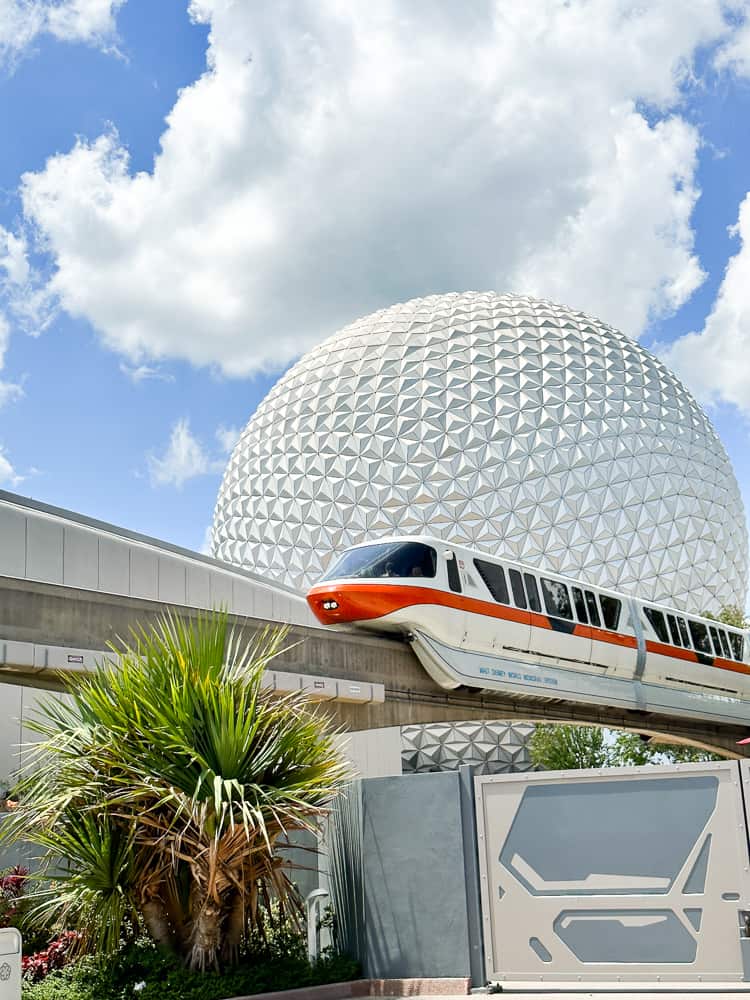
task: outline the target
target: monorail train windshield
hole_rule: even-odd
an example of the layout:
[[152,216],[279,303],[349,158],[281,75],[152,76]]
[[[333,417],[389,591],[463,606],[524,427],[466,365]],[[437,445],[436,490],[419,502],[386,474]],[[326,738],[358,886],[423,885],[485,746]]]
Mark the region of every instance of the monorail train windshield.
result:
[[437,554],[434,548],[419,542],[393,542],[368,545],[349,550],[343,555],[323,577],[321,582],[336,579],[368,578],[432,578],[436,577]]

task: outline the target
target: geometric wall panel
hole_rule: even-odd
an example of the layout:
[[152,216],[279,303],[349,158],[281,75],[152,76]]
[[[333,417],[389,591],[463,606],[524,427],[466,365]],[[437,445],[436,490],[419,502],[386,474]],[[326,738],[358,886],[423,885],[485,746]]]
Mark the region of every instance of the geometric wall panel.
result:
[[226,467],[214,514],[213,555],[303,590],[317,581],[336,552],[358,542],[391,534],[428,533],[494,554],[695,612],[746,602],[748,546],[743,506],[730,462],[707,417],[677,378],[655,357],[623,333],[580,312],[542,300],[519,296],[472,292],[425,297],[387,308],[353,323],[311,350],[274,385],[244,430]]
[[534,731],[534,725],[501,721],[475,722],[441,723],[405,726],[401,728],[402,750],[402,772],[406,774],[459,769],[463,765],[473,765],[477,774],[494,774],[534,770],[529,754],[528,742]]

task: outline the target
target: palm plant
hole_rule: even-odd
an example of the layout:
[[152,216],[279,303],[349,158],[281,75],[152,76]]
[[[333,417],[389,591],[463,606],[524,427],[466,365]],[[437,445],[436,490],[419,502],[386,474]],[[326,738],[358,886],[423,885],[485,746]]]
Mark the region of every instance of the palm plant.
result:
[[290,831],[314,828],[349,776],[331,724],[299,693],[275,697],[263,684],[264,668],[283,648],[285,629],[267,630],[245,644],[223,613],[210,613],[189,622],[168,615],[152,630],[137,629],[123,650],[69,690],[69,699],[48,701],[33,728],[43,737],[27,764],[16,812],[2,827],[2,839],[24,839],[43,847],[42,870],[52,887],[37,892],[36,917],[48,919],[53,926],[79,928],[84,946],[102,953],[114,951],[129,928],[145,927],[159,946],[180,954],[191,968],[204,969],[235,960],[245,935],[263,932],[272,909],[283,917],[298,912],[299,901],[279,850]]

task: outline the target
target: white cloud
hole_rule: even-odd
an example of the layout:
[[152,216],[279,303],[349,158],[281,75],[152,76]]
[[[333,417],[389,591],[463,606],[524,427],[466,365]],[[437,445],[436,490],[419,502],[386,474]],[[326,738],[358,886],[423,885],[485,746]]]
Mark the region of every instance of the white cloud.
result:
[[[7,404],[20,398],[23,394],[23,389],[21,385],[17,383],[10,382],[0,379],[0,408]],[[4,315],[0,312],[0,373],[3,370],[10,333],[10,327],[8,322]]]
[[121,372],[136,384],[149,380],[163,381],[171,383],[175,381],[174,376],[156,367],[143,364],[139,365],[132,365],[122,362],[119,366]]
[[739,251],[730,260],[711,313],[706,321],[702,331],[689,333],[659,351],[661,358],[680,375],[700,400],[708,404],[727,402],[735,405],[746,414],[750,414],[750,274],[750,191],[740,206],[738,222],[730,231],[740,239]]
[[718,69],[727,69],[740,75],[750,76],[750,21],[746,20],[750,7],[746,0],[737,3],[735,13],[740,16],[741,22],[738,28],[724,44],[718,50],[714,62]]
[[11,382],[0,380],[0,409],[7,404],[16,401],[23,397],[24,393],[23,386],[19,383]]
[[[634,334],[641,332],[652,317],[670,314],[684,304],[706,277],[693,251],[693,236],[689,220],[698,194],[693,178],[697,164],[698,134],[681,119],[673,116],[650,127],[639,114],[631,113],[616,140],[616,156],[606,157],[592,177],[587,201],[558,231],[548,245],[534,251],[519,265],[512,282],[515,288],[555,300],[570,301],[578,284],[586,289],[586,309]],[[643,181],[643,163],[650,165],[648,184]],[[667,230],[652,225],[658,219]]]
[[181,488],[187,480],[203,475],[219,473],[223,471],[228,453],[239,435],[239,430],[221,425],[216,429],[214,436],[221,449],[222,455],[215,455],[191,432],[188,418],[180,418],[172,427],[169,444],[161,457],[152,455],[148,456],[149,474],[152,486],[172,485]]
[[89,319],[106,344],[137,366],[174,357],[240,374],[282,365],[348,319],[403,298],[451,289],[488,288],[542,293],[595,313],[637,336],[650,319],[680,306],[703,279],[690,228],[699,133],[677,114],[696,51],[710,45],[731,45],[738,29],[721,0],[635,2],[628,0],[455,3],[451,0],[346,4],[338,0],[298,0],[294,5],[192,0],[191,15],[211,25],[207,72],[181,92],[169,116],[152,172],[131,173],[127,152],[114,130],[49,159],[44,170],[24,175],[22,193],[25,217],[41,232],[55,268],[51,288],[69,313]]
[[[29,264],[27,243],[24,234],[14,234],[0,225],[0,374],[4,367],[12,326],[19,328],[32,335],[37,335],[51,323],[56,309],[53,296],[40,277]],[[19,399],[25,394],[22,384],[0,378],[0,407]]]
[[212,531],[212,525],[208,524],[205,529],[201,546],[199,550],[202,554],[209,556],[213,556],[213,549],[212,540],[213,536]]
[[41,34],[50,34],[61,40],[71,42],[81,42],[107,47],[112,44],[116,31],[115,16],[126,0],[0,0],[0,62],[12,64]]
[[116,15],[120,7],[124,6],[125,0],[63,0],[65,2],[47,5],[46,16],[47,30],[59,39],[67,41],[84,41],[90,43],[105,44],[114,37],[116,30]]
[[151,483],[155,486],[173,485],[180,489],[187,480],[210,472],[211,464],[208,456],[199,440],[191,433],[188,419],[182,418],[175,423],[172,429],[169,443],[163,457],[149,456],[148,460]]
[[[32,335],[36,336],[50,325],[56,314],[56,304],[54,294],[45,284],[40,274],[30,266],[29,257],[31,252],[24,232],[12,233],[0,224],[0,301],[4,305],[6,325],[11,319],[17,327]],[[4,331],[0,329],[0,348],[7,347],[9,325]],[[0,350],[0,362],[3,355]],[[3,332],[6,339],[3,343]]]
[[220,425],[215,432],[216,439],[224,454],[229,454],[233,449],[239,438],[242,429],[235,426],[228,426]]
[[24,477],[17,473],[7,456],[5,455],[3,447],[0,444],[0,488],[15,488],[23,481]]

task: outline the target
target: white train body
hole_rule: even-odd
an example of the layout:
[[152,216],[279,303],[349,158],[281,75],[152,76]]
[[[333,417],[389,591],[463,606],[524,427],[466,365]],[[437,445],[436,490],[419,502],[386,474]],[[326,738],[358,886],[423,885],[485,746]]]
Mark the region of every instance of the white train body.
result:
[[565,699],[745,724],[750,717],[750,645],[743,630],[494,557],[426,536],[388,539],[348,549],[306,599],[319,620],[327,626],[354,626],[377,632],[397,632],[407,636],[423,666],[438,684],[446,688],[465,686],[545,698]]

